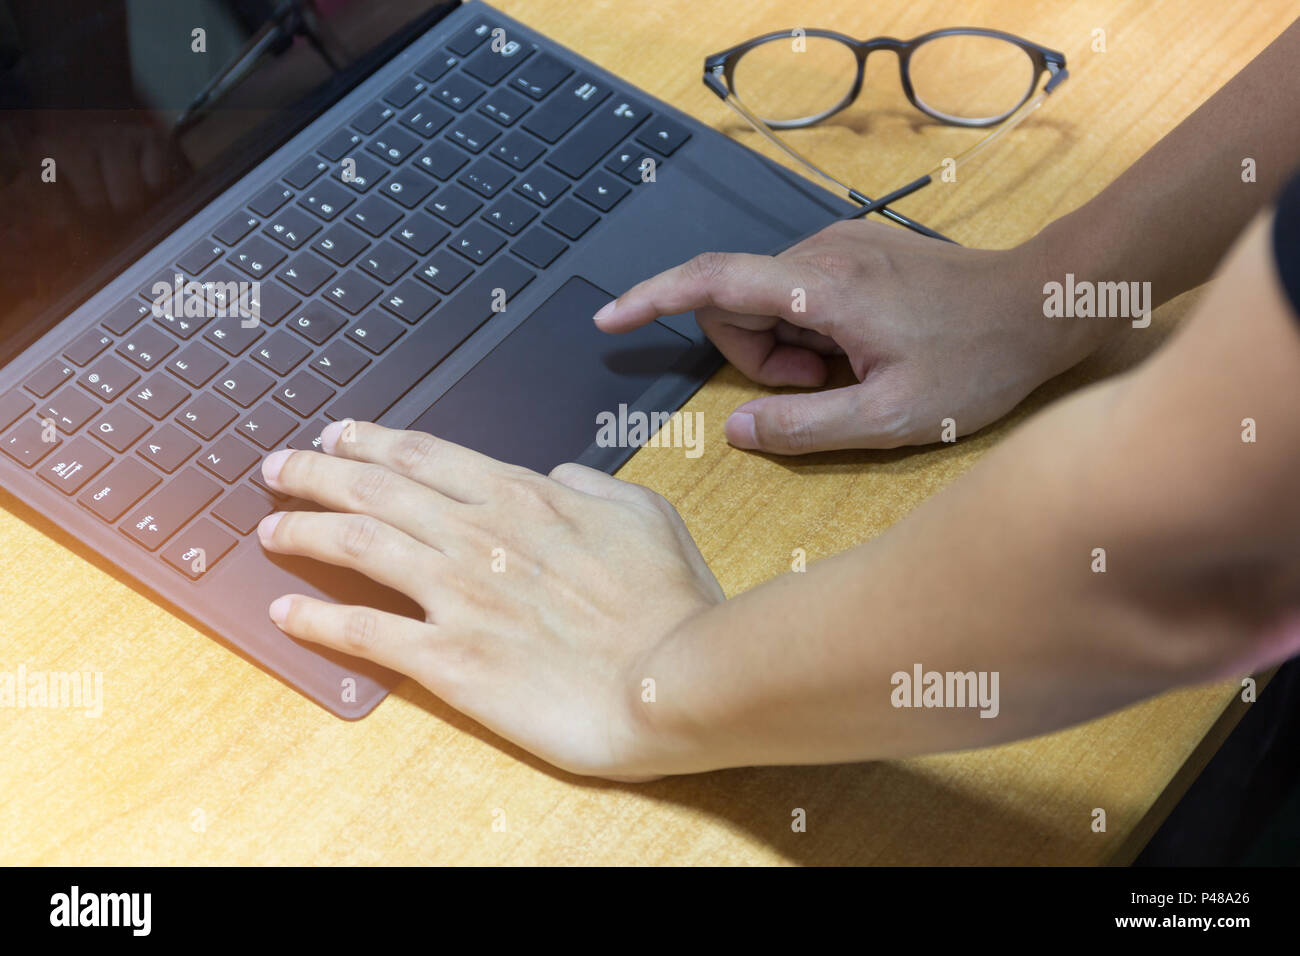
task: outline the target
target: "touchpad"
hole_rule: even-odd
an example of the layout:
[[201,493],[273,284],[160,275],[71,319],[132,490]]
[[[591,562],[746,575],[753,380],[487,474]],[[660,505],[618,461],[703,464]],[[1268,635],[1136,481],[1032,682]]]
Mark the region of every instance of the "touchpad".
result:
[[410,425],[412,429],[425,431],[504,461],[547,473],[557,464],[575,459],[596,440],[598,412],[609,411],[617,415],[619,403],[632,403],[692,346],[688,339],[656,322],[628,334],[612,335],[599,331],[591,319],[595,311],[615,297],[580,278],[572,277],[530,315],[526,320]]

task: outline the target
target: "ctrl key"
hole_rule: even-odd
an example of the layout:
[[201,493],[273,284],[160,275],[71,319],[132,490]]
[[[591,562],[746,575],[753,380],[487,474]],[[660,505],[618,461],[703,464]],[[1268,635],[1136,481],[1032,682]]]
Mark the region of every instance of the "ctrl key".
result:
[[114,521],[132,505],[161,482],[160,478],[139,461],[128,458],[121,461],[107,472],[102,478],[91,484],[78,500],[105,521]]
[[190,466],[133,510],[119,527],[127,535],[150,551],[156,550],[181,527],[218,496],[222,488],[217,483],[204,477],[197,469]]
[[193,580],[199,579],[236,544],[235,539],[206,518],[201,518],[176,537],[162,552],[161,557],[170,565]]

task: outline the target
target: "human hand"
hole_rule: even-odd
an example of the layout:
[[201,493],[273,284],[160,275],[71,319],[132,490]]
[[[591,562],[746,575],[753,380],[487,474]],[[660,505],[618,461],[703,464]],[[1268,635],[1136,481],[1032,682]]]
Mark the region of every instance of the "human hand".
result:
[[547,477],[427,435],[344,421],[331,424],[322,432],[324,453],[282,450],[267,457],[262,474],[276,491],[317,502],[329,511],[276,512],[263,520],[257,532],[267,550],[306,556],[355,570],[414,599],[425,612],[424,622],[364,607],[345,607],[294,594],[273,601],[270,616],[287,634],[372,660],[413,677],[436,695],[497,733],[565,770],[625,780],[659,776],[666,752],[676,746],[645,717],[643,657],[691,616],[725,599],[676,510],[659,494],[574,463],[560,465]]
[[[1101,321],[1066,322],[1044,318],[1042,287],[1049,269],[1037,242],[1006,251],[968,249],[875,223],[854,221],[834,224],[775,257],[707,253],[637,284],[596,315],[599,328],[614,333],[632,330],[659,317],[694,310],[702,330],[741,373],[764,385],[816,388],[828,380],[828,357],[843,355],[859,383],[818,392],[764,396],[738,406],[726,423],[726,439],[737,447],[787,454],[846,448],[886,448],[939,441],[944,418],[953,418],[959,435],[973,432],[1003,416],[1041,383],[1078,362],[1100,343],[1108,327]],[[796,311],[801,296],[807,311]]]

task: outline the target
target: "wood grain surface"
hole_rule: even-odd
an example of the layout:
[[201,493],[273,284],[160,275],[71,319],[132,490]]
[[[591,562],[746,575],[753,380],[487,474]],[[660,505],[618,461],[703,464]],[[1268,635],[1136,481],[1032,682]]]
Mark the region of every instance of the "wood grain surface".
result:
[[[74,710],[0,709],[0,862],[55,864],[357,863],[530,864],[887,864],[910,863],[1096,864],[1128,861],[1239,714],[1234,682],[1176,692],[1067,731],[999,748],[904,761],[827,767],[738,769],[633,786],[594,782],[555,772],[451,710],[410,680],[359,723],[341,722],[143,595],[99,557],[5,494],[0,502],[0,670],[90,670],[104,673],[103,716],[91,719]],[[1294,14],[1281,0],[1240,4],[1185,0],[962,2],[619,2],[615,0],[498,0],[497,7],[752,147],[760,144],[700,82],[703,56],[769,30],[824,26],[860,37],[913,35],[949,25],[1002,28],[1066,52],[1072,79],[1022,127],[960,173],[959,183],[932,185],[898,207],[970,246],[1010,247],[1097,193],[1280,33]],[[728,367],[686,406],[705,417],[704,454],[688,460],[679,449],[643,449],[619,474],[657,489],[678,506],[729,595],[788,570],[796,547],[815,560],[873,536],[960,474],[1029,414],[1070,389],[1131,365],[1160,343],[1196,298],[1194,291],[1158,311],[1153,326],[1039,390],[1004,422],[950,446],[911,451],[836,453],[786,460],[732,450],[721,435],[729,409],[762,391]],[[876,195],[905,182],[971,142],[971,132],[933,126],[905,106],[893,63],[871,63],[862,102],[835,124],[794,134],[807,154]],[[1107,810],[1107,832],[1092,832],[1093,808]],[[807,832],[792,832],[792,812],[806,810]],[[1105,53],[1091,49],[1097,29],[1105,31]]]

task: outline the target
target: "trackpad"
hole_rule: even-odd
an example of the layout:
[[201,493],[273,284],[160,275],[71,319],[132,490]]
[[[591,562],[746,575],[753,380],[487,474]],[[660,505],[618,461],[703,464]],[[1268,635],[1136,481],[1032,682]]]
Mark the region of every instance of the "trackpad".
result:
[[598,412],[617,412],[620,403],[632,403],[689,349],[692,342],[657,322],[630,333],[612,336],[597,330],[591,316],[614,296],[575,276],[562,286],[503,341],[410,425],[412,429],[425,431],[499,459],[545,473],[559,463],[575,459],[596,440]]

